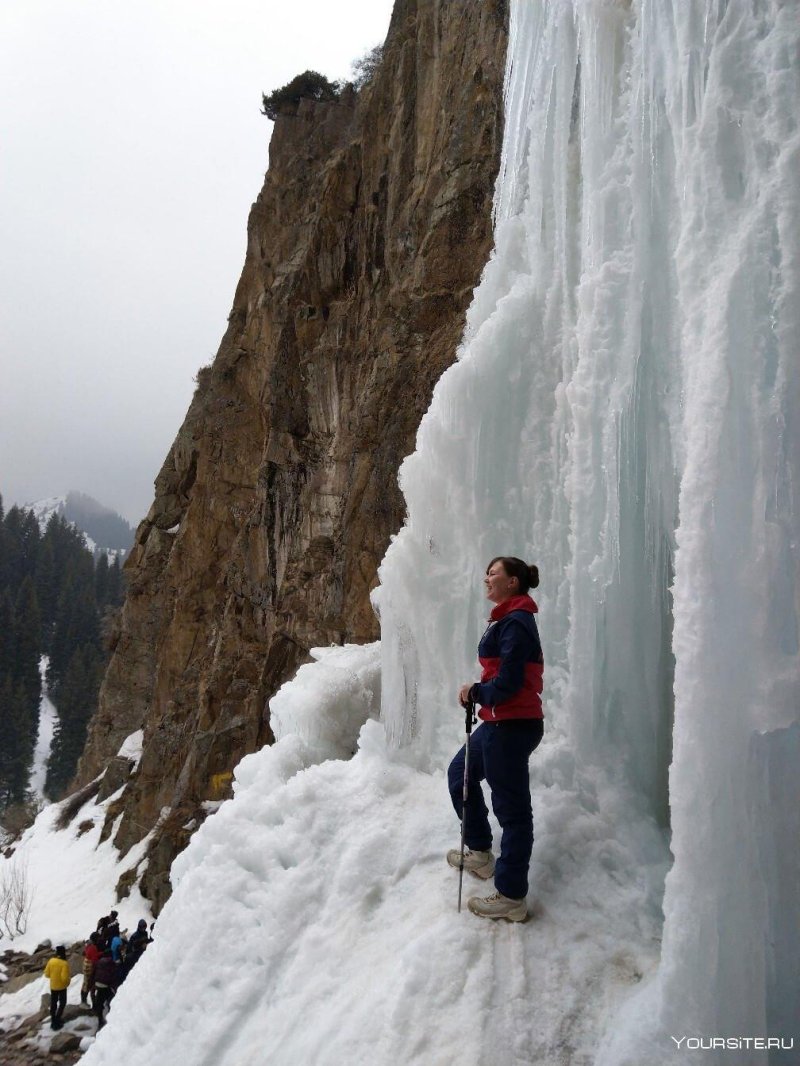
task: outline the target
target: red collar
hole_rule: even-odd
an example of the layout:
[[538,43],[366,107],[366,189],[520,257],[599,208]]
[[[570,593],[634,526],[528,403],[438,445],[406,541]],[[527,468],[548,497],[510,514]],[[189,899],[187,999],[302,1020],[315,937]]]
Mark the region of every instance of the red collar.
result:
[[498,621],[512,611],[519,610],[525,611],[529,613],[537,613],[538,609],[537,605],[529,595],[525,594],[511,597],[494,606],[490,614],[490,621]]

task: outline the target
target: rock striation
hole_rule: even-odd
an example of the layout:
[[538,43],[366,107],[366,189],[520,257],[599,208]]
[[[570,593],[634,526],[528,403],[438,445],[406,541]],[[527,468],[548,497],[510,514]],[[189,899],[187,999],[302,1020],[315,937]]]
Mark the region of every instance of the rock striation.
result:
[[404,513],[396,478],[440,374],[455,358],[467,306],[491,247],[491,208],[502,133],[502,91],[507,34],[507,0],[396,0],[380,68],[359,92],[348,87],[333,101],[304,100],[275,121],[265,182],[249,217],[246,259],[223,340],[213,364],[199,371],[195,396],[155,483],[155,500],[139,529],[126,569],[128,592],[76,783],[85,784],[105,768],[130,733],[144,729],[143,757],[113,811],[123,815],[115,839],[123,851],[153,830],[141,887],[158,911],[169,894],[168,869],[212,802],[227,796],[233,768],[241,757],[272,740],[267,700],[317,645],[374,640],[379,630],[368,600],[379,562]]

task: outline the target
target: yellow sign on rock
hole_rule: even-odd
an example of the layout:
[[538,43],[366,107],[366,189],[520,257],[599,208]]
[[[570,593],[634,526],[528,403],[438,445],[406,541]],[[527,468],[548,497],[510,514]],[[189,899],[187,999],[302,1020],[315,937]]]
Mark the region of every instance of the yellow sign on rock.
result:
[[229,790],[233,775],[232,770],[212,775],[210,780],[211,799],[220,799]]

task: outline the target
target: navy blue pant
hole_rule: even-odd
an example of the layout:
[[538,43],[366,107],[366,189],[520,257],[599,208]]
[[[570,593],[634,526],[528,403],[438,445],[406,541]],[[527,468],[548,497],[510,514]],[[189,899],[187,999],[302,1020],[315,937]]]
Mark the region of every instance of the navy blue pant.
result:
[[51,1027],[56,1028],[58,1027],[66,1006],[67,998],[67,990],[50,990],[50,1007]]
[[[502,829],[500,856],[496,863],[494,880],[497,891],[510,898],[521,899],[527,895],[529,866],[533,842],[533,822],[530,793],[528,760],[543,736],[543,719],[520,719],[495,722],[483,722],[470,738],[470,758],[465,828],[465,845],[471,850],[489,851],[492,846],[492,834],[480,781],[486,780],[490,787],[492,808]],[[449,765],[448,782],[451,798],[457,814],[461,818],[465,751],[463,746]]]

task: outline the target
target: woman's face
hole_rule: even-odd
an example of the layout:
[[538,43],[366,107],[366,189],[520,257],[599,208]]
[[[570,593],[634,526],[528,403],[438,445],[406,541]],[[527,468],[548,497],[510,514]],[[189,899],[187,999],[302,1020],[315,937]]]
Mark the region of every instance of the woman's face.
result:
[[490,567],[484,579],[487,597],[493,603],[498,604],[518,593],[518,579],[514,577],[509,577],[504,568],[502,563],[498,561]]

